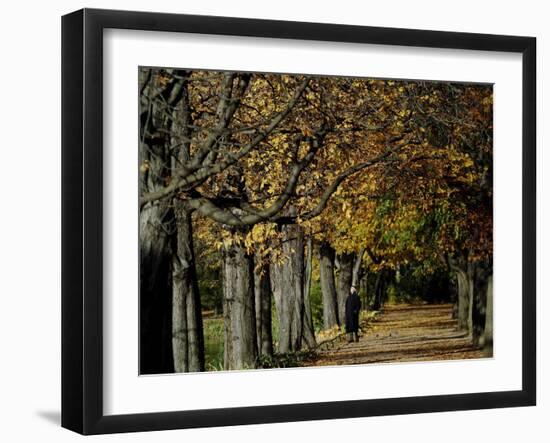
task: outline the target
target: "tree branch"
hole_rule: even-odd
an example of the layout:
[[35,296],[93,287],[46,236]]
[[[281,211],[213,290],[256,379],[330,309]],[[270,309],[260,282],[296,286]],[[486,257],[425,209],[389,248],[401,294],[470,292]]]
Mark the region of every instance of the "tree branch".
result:
[[[214,199],[210,199],[203,197],[193,198],[189,200],[190,206],[196,209],[202,214],[220,223],[235,227],[243,227],[253,225],[262,221],[269,220],[283,209],[286,204],[294,194],[301,172],[310,164],[319,148],[320,144],[318,139],[312,139],[310,142],[310,148],[304,157],[298,162],[293,164],[288,180],[283,191],[276,200],[268,208],[262,209],[256,208],[239,199],[239,209],[247,213],[243,215],[237,216],[233,210],[237,208],[222,208]],[[301,137],[295,143],[301,143]]]
[[188,188],[196,184],[213,175],[218,174],[237,162],[257,147],[259,143],[266,139],[271,132],[285,119],[295,106],[306,87],[310,78],[306,78],[298,87],[295,91],[292,98],[284,110],[276,114],[271,120],[266,129],[260,130],[258,135],[238,152],[221,161],[200,169],[194,173],[182,178],[173,180],[169,185],[159,190],[143,195],[140,199],[140,207],[148,203],[170,196],[183,189]]
[[[383,161],[398,151],[405,146],[414,142],[404,142],[367,161],[357,164],[338,175],[329,187],[324,192],[315,208],[303,214],[295,216],[283,216],[271,221],[274,221],[285,224],[294,223],[299,219],[304,220],[310,220],[320,215],[327,205],[331,197],[336,191],[342,182],[349,177],[360,171]],[[405,133],[403,135],[396,139],[396,140],[405,138]]]

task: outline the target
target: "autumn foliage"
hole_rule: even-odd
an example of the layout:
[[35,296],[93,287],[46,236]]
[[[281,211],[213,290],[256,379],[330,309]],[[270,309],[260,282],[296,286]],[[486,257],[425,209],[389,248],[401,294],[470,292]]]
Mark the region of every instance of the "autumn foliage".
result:
[[[313,76],[146,68],[140,70],[140,218],[151,217],[167,237],[178,236],[178,213],[189,215],[194,243],[188,244],[193,268],[200,264],[199,274],[220,276],[225,257],[238,249],[251,260],[252,272],[256,278],[274,265],[289,264],[288,272],[299,272],[299,279],[306,279],[307,257],[292,257],[311,239],[314,280],[319,278],[317,256],[321,243],[331,246],[337,259],[348,256],[360,274],[385,272],[386,280],[408,266],[425,273],[440,271],[468,275],[469,288],[458,287],[457,306],[463,297],[469,297],[470,329],[474,329],[476,291],[483,291],[492,272],[492,109],[493,91],[491,85]],[[296,300],[308,304],[309,287],[303,285]],[[163,248],[167,256],[179,255],[169,239]],[[296,234],[302,240],[285,249],[285,242],[296,242]],[[142,288],[148,284],[148,275],[142,275]],[[216,277],[207,284],[216,287]],[[226,327],[232,315],[226,312]],[[188,277],[196,280],[196,269]],[[477,321],[485,320],[485,311]],[[299,327],[307,327],[305,319]]]

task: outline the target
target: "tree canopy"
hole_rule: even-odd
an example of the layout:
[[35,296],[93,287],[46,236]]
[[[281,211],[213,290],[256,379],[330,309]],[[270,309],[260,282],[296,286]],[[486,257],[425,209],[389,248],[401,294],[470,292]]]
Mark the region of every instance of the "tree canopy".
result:
[[[372,271],[395,270],[411,262],[429,272],[437,268],[456,269],[466,274],[469,263],[492,263],[492,85],[281,74],[142,68],[140,72],[140,209],[143,226],[157,226],[157,236],[141,242],[150,246],[141,256],[153,257],[153,246],[161,241],[165,252],[172,248],[178,256],[171,269],[181,269],[171,277],[178,280],[187,268],[191,279],[196,279],[195,262],[198,256],[203,288],[212,287],[221,274],[219,259],[254,256],[253,273],[263,275],[271,263],[311,271],[311,262],[304,264],[304,238],[312,239],[308,251],[329,245],[341,262],[358,269],[366,263]],[[341,272],[338,285],[344,293],[351,283],[352,274]],[[182,312],[197,309],[198,288],[192,301]],[[298,300],[311,282],[296,286]],[[250,278],[248,271],[230,273],[235,278]],[[278,288],[273,276],[289,271],[272,269],[272,286]],[[170,233],[176,233],[177,247],[169,246]],[[249,266],[232,261],[233,266]]]

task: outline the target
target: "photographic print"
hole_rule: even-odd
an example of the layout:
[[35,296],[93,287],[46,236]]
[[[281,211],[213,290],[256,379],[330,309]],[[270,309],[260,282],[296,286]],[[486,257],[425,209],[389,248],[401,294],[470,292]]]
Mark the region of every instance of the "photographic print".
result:
[[213,71],[162,67],[140,67],[136,89],[139,99],[139,239],[140,262],[139,323],[140,374],[148,374],[371,364],[376,363],[491,358],[493,353],[493,88],[492,84],[321,76],[297,74]]

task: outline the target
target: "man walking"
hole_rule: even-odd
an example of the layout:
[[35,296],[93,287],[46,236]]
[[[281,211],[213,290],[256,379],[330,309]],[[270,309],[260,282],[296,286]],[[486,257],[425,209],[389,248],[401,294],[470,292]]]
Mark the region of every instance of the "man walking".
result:
[[353,285],[350,290],[350,293],[346,299],[345,306],[345,324],[348,342],[352,342],[353,341],[358,342],[359,314],[361,306],[361,302],[358,294],[356,289]]

